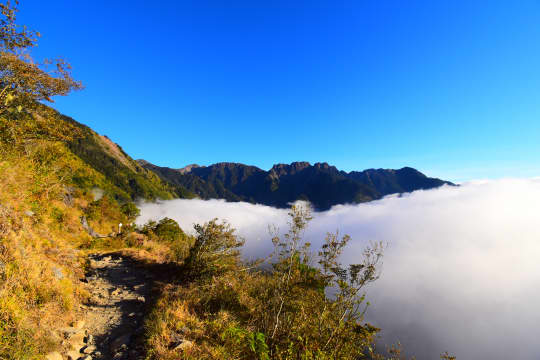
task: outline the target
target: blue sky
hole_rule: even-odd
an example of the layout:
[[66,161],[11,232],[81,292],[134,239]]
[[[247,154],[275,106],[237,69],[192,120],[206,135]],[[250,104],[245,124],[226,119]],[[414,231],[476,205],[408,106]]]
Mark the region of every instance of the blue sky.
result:
[[297,161],[328,162],[344,170],[412,166],[428,174],[456,181],[480,178],[540,176],[540,1],[513,1],[228,1],[51,1],[22,0],[19,22],[43,33],[35,57],[63,56],[73,64],[75,77],[83,81],[87,89],[64,98],[58,98],[54,107],[119,143],[130,155],[164,166],[181,167],[190,163],[205,165],[222,161],[241,162],[267,169],[273,164]]

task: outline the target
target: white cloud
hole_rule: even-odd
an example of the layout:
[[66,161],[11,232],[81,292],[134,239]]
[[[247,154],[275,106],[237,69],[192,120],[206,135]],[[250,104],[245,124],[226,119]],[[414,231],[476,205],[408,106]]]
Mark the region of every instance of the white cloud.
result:
[[[419,191],[400,197],[391,197],[365,204],[336,206],[326,212],[316,213],[306,236],[314,245],[321,244],[326,232],[338,230],[353,237],[343,259],[345,263],[353,263],[359,259],[362,250],[370,240],[388,242],[381,278],[368,289],[368,297],[372,304],[368,311],[369,320],[381,327],[384,342],[399,342],[419,359],[436,359],[440,353],[447,350],[462,359],[540,359],[540,344],[537,333],[540,320],[540,179],[506,179],[495,181],[482,181],[466,183],[459,187],[445,187],[435,190]],[[143,204],[140,222],[167,216],[175,219],[186,229],[215,217],[228,220],[246,239],[245,252],[247,256],[265,256],[272,247],[266,226],[273,223],[285,229],[287,210],[243,203],[228,203],[216,200],[174,200],[158,204]]]

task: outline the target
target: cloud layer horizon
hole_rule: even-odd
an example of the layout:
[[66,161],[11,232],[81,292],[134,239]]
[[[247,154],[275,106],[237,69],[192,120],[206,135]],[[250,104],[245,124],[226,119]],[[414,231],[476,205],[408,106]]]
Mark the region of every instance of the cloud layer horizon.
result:
[[[539,359],[540,344],[537,340],[537,329],[540,322],[540,269],[538,265],[540,256],[540,179],[504,179],[504,180],[468,182],[458,187],[445,186],[434,190],[418,191],[398,197],[392,196],[376,201],[355,205],[338,205],[325,212],[315,212],[305,237],[317,249],[328,232],[340,231],[353,237],[341,260],[345,263],[359,262],[364,247],[371,241],[381,241],[387,244],[381,278],[366,290],[370,305],[367,320],[382,328],[382,341],[387,344],[401,342],[408,353],[421,359],[436,359],[446,350],[461,359]],[[175,219],[188,232],[195,223],[203,223],[214,218],[225,219],[246,239],[244,254],[247,258],[267,256],[272,246],[267,226],[274,225],[285,231],[288,210],[244,203],[229,203],[219,200],[179,200],[141,204],[141,215],[136,223],[168,217]]]

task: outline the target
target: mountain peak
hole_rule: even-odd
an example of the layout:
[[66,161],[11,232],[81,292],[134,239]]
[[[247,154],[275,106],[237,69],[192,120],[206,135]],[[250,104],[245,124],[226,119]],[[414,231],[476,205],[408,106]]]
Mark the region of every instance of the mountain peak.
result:
[[183,174],[190,173],[194,168],[198,168],[202,167],[197,164],[191,164],[179,169],[176,170],[180,173]]
[[205,167],[190,165],[182,169],[176,170],[149,165],[144,166],[154,171],[162,178],[174,184],[181,185],[204,199],[216,198],[231,201],[245,201],[279,207],[288,207],[290,203],[300,199],[308,200],[319,210],[325,210],[336,204],[356,203],[378,199],[389,194],[409,192],[421,189],[429,189],[451,183],[435,178],[429,178],[417,170],[410,167],[405,167],[398,170],[388,169],[370,169],[359,172],[353,170],[349,173],[341,171],[325,162],[319,162],[312,165],[308,162],[294,162],[290,164],[276,164],[267,172],[257,167],[237,163],[223,162]]
[[138,164],[144,167],[145,166],[149,165],[153,165],[153,164],[143,159],[138,159],[136,160],[135,160]]
[[293,162],[290,164],[276,164],[271,168],[270,173],[272,173],[278,176],[293,175],[311,166],[309,162]]
[[325,170],[336,171],[337,173],[338,169],[334,166],[327,164],[329,163],[323,162],[319,162],[314,164],[314,167],[321,170]]

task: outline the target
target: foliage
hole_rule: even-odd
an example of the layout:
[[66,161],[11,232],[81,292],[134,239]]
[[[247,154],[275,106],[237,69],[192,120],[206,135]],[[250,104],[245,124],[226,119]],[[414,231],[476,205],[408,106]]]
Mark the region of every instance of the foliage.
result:
[[[309,208],[298,206],[293,206],[290,213],[290,231],[282,237],[274,236],[273,272],[271,276],[275,285],[266,301],[268,313],[260,319],[268,336],[273,356],[280,358],[294,358],[293,353],[317,357],[326,356],[333,358],[354,359],[365,355],[365,350],[369,345],[378,330],[370,325],[362,323],[367,304],[364,304],[364,295],[360,292],[367,284],[377,279],[377,266],[382,256],[382,248],[380,244],[366,248],[362,263],[352,265],[346,270],[338,260],[350,238],[346,236],[340,238],[338,234],[328,234],[318,256],[319,268],[313,266],[314,256],[310,249],[312,244],[303,240],[303,231],[311,218]],[[311,318],[311,314],[317,314],[317,318]],[[331,295],[326,294],[331,291]]]
[[115,197],[120,200],[125,202],[140,199],[170,199],[177,196],[177,190],[164,182],[156,175],[149,171],[140,167],[137,163],[122,152],[120,148],[105,137],[99,136],[89,128],[76,122],[68,117],[62,117],[65,124],[76,124],[79,130],[81,135],[72,139],[67,143],[71,151],[79,157],[95,170],[101,173],[111,182],[113,186],[112,190]]
[[196,239],[185,265],[192,276],[191,284],[169,289],[156,307],[148,325],[150,329],[149,342],[156,359],[178,359],[179,352],[171,349],[167,339],[186,326],[183,336],[198,344],[179,358],[216,359],[355,359],[368,358],[375,355],[371,346],[379,329],[363,322],[366,306],[362,289],[377,278],[377,267],[382,255],[381,245],[372,245],[365,250],[363,263],[344,268],[339,261],[339,256],[349,240],[348,236],[340,237],[336,234],[329,234],[317,258],[310,249],[311,245],[303,240],[303,233],[311,217],[308,208],[295,206],[290,210],[290,231],[282,237],[276,235],[273,239],[275,250],[265,267],[239,262],[237,248],[241,244],[229,226],[212,221],[204,225],[198,225]]
[[234,327],[230,327],[223,333],[221,338],[225,341],[229,340],[233,342],[234,345],[240,347],[244,347],[251,351],[256,358],[260,360],[269,360],[269,349],[266,343],[265,335],[260,332],[254,332],[250,331],[240,328]]
[[163,218],[158,222],[153,230],[154,234],[158,236],[162,240],[169,242],[179,241],[185,238],[186,235],[175,220],[168,218]]
[[145,235],[150,239],[166,245],[170,251],[172,261],[181,262],[188,256],[192,240],[188,235],[186,235],[175,220],[168,218],[164,218],[157,222],[150,220],[140,230],[141,233]]
[[[86,297],[77,279],[81,276],[81,259],[74,248],[87,238],[79,223],[80,207],[84,202],[84,198],[77,198],[70,205],[65,201],[67,172],[65,168],[72,164],[75,170],[78,165],[68,156],[62,157],[62,147],[50,142],[39,142],[28,148],[23,156],[15,151],[0,154],[0,218],[0,359],[36,359],[45,352],[60,345],[50,333],[58,327],[67,325],[73,318],[75,306]],[[63,161],[55,161],[57,155]]]
[[35,62],[30,55],[28,50],[37,45],[37,38],[41,35],[37,32],[29,30],[16,24],[17,2],[8,1],[0,4],[1,21],[0,25],[0,116],[4,116],[9,113],[17,112],[34,107],[36,102],[42,100],[52,102],[52,97],[58,95],[66,95],[73,90],[82,89],[81,83],[72,79],[70,72],[70,66],[64,59],[46,60],[41,63]]
[[122,212],[127,218],[132,220],[136,218],[140,215],[140,209],[132,202],[130,201],[125,203],[121,206],[121,210]]
[[193,276],[206,277],[216,275],[238,268],[240,261],[239,254],[240,256],[239,248],[244,244],[243,240],[238,238],[235,233],[235,229],[231,228],[227,222],[219,223],[216,218],[202,225],[198,224],[194,226],[196,233],[193,246],[189,249],[189,254],[184,262],[187,273]]

